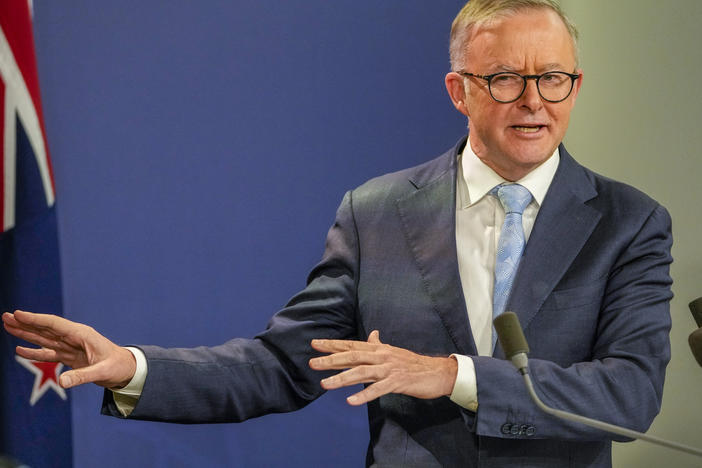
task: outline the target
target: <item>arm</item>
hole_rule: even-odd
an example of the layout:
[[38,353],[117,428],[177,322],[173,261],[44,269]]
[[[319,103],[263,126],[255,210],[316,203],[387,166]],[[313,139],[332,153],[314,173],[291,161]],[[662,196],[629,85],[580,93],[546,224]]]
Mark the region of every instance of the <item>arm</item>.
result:
[[[572,322],[571,333],[562,337],[550,337],[543,323],[526,325],[525,332],[532,349],[530,367],[537,391],[547,405],[645,432],[660,409],[665,369],[670,357],[669,345],[671,284],[669,273],[671,238],[670,219],[666,211],[658,205],[614,261],[607,277],[602,280],[602,295],[594,295],[595,302],[568,307],[567,301],[552,313],[562,315]],[[476,417],[476,432],[481,435],[520,438],[528,436],[501,433],[504,423],[533,425],[537,431],[531,437],[549,437],[588,440],[601,440],[611,438],[609,434],[577,424],[560,421],[540,412],[531,401],[518,373],[508,362],[487,357],[478,357],[474,359],[477,375],[479,408]],[[578,341],[578,316],[587,316],[589,308],[596,308],[597,324],[588,359],[571,359],[567,340]],[[546,356],[544,341],[550,341],[556,345],[551,344],[552,354]]]
[[[664,208],[657,206],[613,263],[608,276],[582,292],[587,302],[569,309],[568,293],[564,294],[566,311],[553,311],[563,321],[570,321],[571,334],[554,337],[548,321],[533,325],[525,331],[532,347],[531,372],[539,393],[549,405],[641,431],[646,430],[659,410],[665,369],[670,356],[668,335],[670,328],[669,302],[671,298],[669,270],[671,239],[670,219]],[[420,398],[436,398],[446,394],[455,379],[455,371],[444,365],[443,359],[417,355],[405,350],[375,343],[375,337],[370,343],[316,341],[312,343],[316,350],[332,354],[325,358],[314,359],[309,363],[315,369],[349,369],[332,379],[321,381],[324,388],[331,389],[359,383],[372,384],[349,400],[350,404],[361,404],[389,393],[402,393]],[[608,440],[611,435],[585,426],[559,421],[541,412],[530,399],[519,374],[508,361],[491,357],[473,356],[477,380],[479,406],[476,413],[464,410],[467,426],[480,435],[503,438],[553,438],[587,440]],[[593,341],[581,345],[587,353],[576,352],[570,341],[584,340],[579,334],[578,320],[587,320],[596,330]],[[512,434],[505,424],[535,428],[535,432]],[[586,308],[595,310],[591,314],[581,313]],[[424,362],[425,366],[415,367],[418,362]],[[433,367],[434,373],[424,371]]]
[[[335,339],[356,337],[357,330],[355,319],[355,276],[357,261],[355,232],[349,207],[351,195],[347,195],[338,211],[336,220],[329,232],[324,257],[310,275],[305,289],[293,297],[283,309],[271,319],[265,331],[253,339],[234,339],[220,346],[189,349],[168,349],[152,346],[140,346],[148,361],[148,373],[141,396],[129,418],[169,421],[186,423],[239,421],[269,413],[291,411],[306,405],[323,393],[318,380],[328,375],[310,369],[306,363],[314,354],[309,341],[316,337]],[[103,411],[113,416],[120,416],[109,392],[103,403]]]
[[[148,361],[148,373],[141,396],[130,416],[134,418],[187,422],[238,421],[270,412],[290,411],[305,405],[323,393],[318,381],[325,375],[310,369],[307,364],[314,353],[309,344],[311,338],[352,338],[356,336],[355,311],[355,276],[358,255],[350,206],[350,195],[346,195],[338,212],[336,221],[329,232],[324,257],[310,275],[305,289],[290,300],[284,309],[272,318],[266,330],[254,339],[234,339],[220,346],[189,349],[166,349],[153,346],[140,346]],[[3,315],[3,323],[9,333],[42,347],[38,349],[18,347],[17,353],[30,359],[60,361],[74,369],[62,375],[61,384],[66,387],[91,382],[107,387],[122,387],[134,376],[135,362],[131,353],[109,341],[90,327],[55,316],[17,312]],[[107,392],[102,411],[117,416],[121,416],[114,403],[111,392]]]

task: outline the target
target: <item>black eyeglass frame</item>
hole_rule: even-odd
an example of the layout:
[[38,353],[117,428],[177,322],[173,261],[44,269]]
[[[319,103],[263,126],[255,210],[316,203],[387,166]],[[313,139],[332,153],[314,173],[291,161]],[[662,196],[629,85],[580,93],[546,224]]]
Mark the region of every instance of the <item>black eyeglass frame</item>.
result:
[[[455,72],[464,77],[473,77],[482,79],[487,81],[490,96],[497,102],[502,103],[511,103],[516,101],[522,97],[527,85],[527,80],[532,79],[536,81],[537,89],[541,98],[548,102],[553,103],[561,102],[568,98],[572,92],[574,85],[576,79],[580,78],[580,74],[570,73],[559,71],[554,71],[548,72],[538,75],[524,75],[514,72],[500,72],[488,75],[483,75],[475,74],[460,70],[460,71]],[[510,75],[522,77],[523,85],[521,92],[512,100],[505,101],[497,99],[493,94],[491,87],[491,82],[497,75]],[[571,85],[569,90],[565,97],[559,100],[551,100],[543,96],[539,84],[540,79],[543,77],[554,73],[568,76],[571,80]]]

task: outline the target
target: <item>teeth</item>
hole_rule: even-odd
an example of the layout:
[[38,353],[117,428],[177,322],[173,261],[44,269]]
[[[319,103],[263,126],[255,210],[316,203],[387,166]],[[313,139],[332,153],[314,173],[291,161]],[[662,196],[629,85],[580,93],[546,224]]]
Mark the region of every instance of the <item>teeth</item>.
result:
[[519,131],[527,133],[532,133],[537,131],[541,128],[539,127],[529,127],[515,126],[514,128]]

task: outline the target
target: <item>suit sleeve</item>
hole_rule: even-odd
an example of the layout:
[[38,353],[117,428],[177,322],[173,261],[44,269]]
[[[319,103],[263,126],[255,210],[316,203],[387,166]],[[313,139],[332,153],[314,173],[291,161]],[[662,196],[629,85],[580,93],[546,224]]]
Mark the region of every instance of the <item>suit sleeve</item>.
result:
[[[591,359],[566,365],[536,358],[529,359],[530,371],[537,392],[547,405],[643,432],[647,430],[660,409],[666,365],[670,358],[669,332],[671,327],[669,302],[672,297],[669,266],[672,261],[670,253],[672,242],[670,217],[665,209],[657,205],[628,245],[616,259],[604,283],[596,334],[593,342]],[[583,425],[562,421],[539,411],[529,398],[522,379],[510,362],[489,357],[475,357],[479,404],[474,429],[479,435],[506,438],[552,438],[590,440],[627,440]],[[547,330],[543,336],[532,330],[531,339],[541,335],[548,340]]]
[[[352,339],[356,338],[356,276],[358,260],[356,233],[351,207],[351,194],[347,193],[338,210],[336,219],[328,234],[323,258],[309,275],[306,288],[292,298],[286,306],[270,320],[266,330],[253,339],[233,339],[219,346],[188,349],[167,349],[154,346],[140,346],[148,361],[148,373],[141,396],[129,418],[187,423],[237,422],[270,413],[293,411],[304,406],[323,394],[319,381],[332,373],[310,370],[308,360],[316,355],[309,344],[312,338]],[[110,391],[105,391],[102,413],[122,418],[115,405]]]

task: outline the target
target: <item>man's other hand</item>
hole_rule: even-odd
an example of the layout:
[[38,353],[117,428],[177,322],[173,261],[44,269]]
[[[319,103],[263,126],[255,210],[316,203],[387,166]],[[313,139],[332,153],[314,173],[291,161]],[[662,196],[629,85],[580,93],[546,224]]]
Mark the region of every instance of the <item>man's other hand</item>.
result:
[[314,370],[347,370],[321,381],[322,388],[329,390],[362,383],[372,383],[363,390],[347,398],[348,403],[355,406],[363,404],[390,393],[398,393],[424,399],[431,399],[452,394],[457,372],[457,361],[449,357],[433,357],[417,354],[405,349],[394,347],[380,342],[378,330],[374,330],[369,336],[368,341],[334,340],[312,340],[311,345],[315,350],[330,354],[326,356],[311,359],[309,365]]
[[73,322],[58,316],[18,311],[14,313],[4,313],[2,317],[4,328],[12,335],[41,347],[39,349],[17,346],[16,351],[18,355],[27,359],[41,361],[60,362],[73,369],[61,374],[59,381],[62,387],[67,388],[91,382],[107,388],[121,388],[128,384],[136,371],[136,362],[130,351],[115,344],[87,325]]

